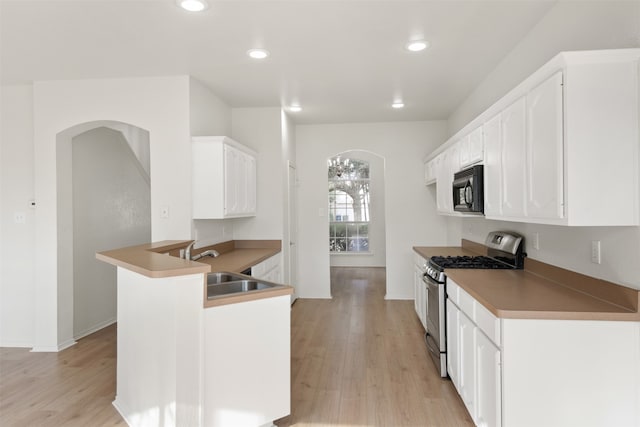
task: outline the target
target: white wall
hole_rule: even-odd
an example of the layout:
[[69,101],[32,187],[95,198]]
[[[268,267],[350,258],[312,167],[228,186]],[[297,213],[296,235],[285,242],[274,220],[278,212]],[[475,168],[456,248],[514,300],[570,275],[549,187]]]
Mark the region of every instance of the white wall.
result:
[[[190,126],[191,136],[231,136],[231,125],[232,111],[229,106],[207,87],[191,76],[189,80]],[[207,246],[233,239],[233,222],[229,220],[193,220],[191,238],[196,240],[196,248]]]
[[[31,85],[2,86],[0,115],[2,120],[0,149],[0,221],[0,346],[13,347],[29,347],[33,345],[34,329],[34,309],[33,304],[35,284],[35,211],[27,205],[34,197],[33,130],[33,91]],[[26,216],[26,223],[17,225],[14,221],[14,212],[23,212]]]
[[234,140],[253,149],[258,153],[257,166],[257,213],[256,217],[233,219],[234,239],[283,239],[283,210],[285,195],[283,191],[283,182],[286,171],[282,165],[282,141],[281,108],[233,108],[232,113],[232,135]]
[[73,203],[73,307],[74,339],[85,336],[116,321],[116,271],[112,266],[96,260],[95,252],[150,242],[151,236],[150,185],[143,166],[129,146],[122,133],[108,128],[100,127],[81,134],[72,139]]
[[384,190],[385,182],[385,169],[384,158],[369,152],[363,151],[351,151],[342,153],[335,153],[331,157],[340,154],[343,158],[347,157],[365,161],[369,163],[370,171],[370,212],[369,235],[369,247],[371,252],[367,254],[350,253],[334,254],[330,255],[330,266],[337,266],[366,267],[383,267],[386,265],[385,212],[385,194]]
[[447,241],[446,220],[436,214],[435,200],[424,185],[423,157],[445,140],[447,128],[445,121],[423,122],[368,123],[324,125],[298,125],[296,136],[297,163],[299,182],[299,252],[304,255],[299,258],[299,284],[297,290],[300,297],[313,298],[330,298],[328,238],[326,159],[336,153],[351,150],[362,150],[374,152],[385,159],[385,188],[387,299],[413,299],[413,288],[412,245],[444,245]]
[[[561,51],[611,48],[640,47],[640,2],[635,1],[579,2],[557,2],[549,12],[451,116],[449,122],[450,134],[453,134],[557,53]],[[488,230],[507,229],[521,233],[526,237],[528,257],[581,273],[640,289],[640,264],[637,259],[640,252],[640,227],[578,227],[574,228],[493,221],[477,218],[468,219],[450,218],[447,225],[450,231],[449,244],[458,245],[461,237],[482,243]],[[591,240],[602,241],[602,264],[590,263]],[[530,243],[535,233],[539,233],[540,249],[535,251]]]
[[[186,75],[172,77],[36,82],[34,86],[34,139],[36,215],[36,289],[34,301],[36,314],[34,344],[35,350],[57,350],[72,342],[72,313],[71,283],[58,281],[58,229],[56,150],[57,139],[73,137],[62,132],[82,123],[105,120],[128,123],[149,131],[151,148],[151,184],[152,240],[185,239],[191,235],[191,196],[185,183],[191,172],[190,155],[189,79]],[[160,209],[163,205],[169,207],[170,218],[159,218]]]
[[530,32],[500,63],[459,107],[449,118],[449,135],[452,135],[477,116],[533,72],[561,51],[605,49],[612,48],[640,47],[640,1],[612,1],[559,1]]

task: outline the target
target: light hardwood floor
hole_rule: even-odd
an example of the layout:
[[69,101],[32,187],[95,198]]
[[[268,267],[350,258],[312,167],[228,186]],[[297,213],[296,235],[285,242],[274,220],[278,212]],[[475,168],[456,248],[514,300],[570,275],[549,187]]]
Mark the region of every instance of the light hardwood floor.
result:
[[[367,426],[474,426],[449,380],[439,378],[425,348],[422,328],[413,309],[413,301],[384,301],[385,277],[384,269],[356,268],[333,268],[331,272],[333,300],[299,299],[292,308],[292,414],[276,423],[279,427],[296,426],[362,427]],[[59,353],[32,353],[25,349],[0,349],[0,426],[106,426],[126,425],[111,404],[115,396],[116,328],[111,326],[81,340],[74,346]]]
[[317,300],[301,299],[294,304],[292,315],[292,414],[276,424],[283,426],[474,426],[450,380],[443,380],[437,375],[435,366],[429,358],[424,340],[424,331],[414,311],[413,301],[385,301],[385,270],[381,268],[331,268],[331,282],[332,300]]

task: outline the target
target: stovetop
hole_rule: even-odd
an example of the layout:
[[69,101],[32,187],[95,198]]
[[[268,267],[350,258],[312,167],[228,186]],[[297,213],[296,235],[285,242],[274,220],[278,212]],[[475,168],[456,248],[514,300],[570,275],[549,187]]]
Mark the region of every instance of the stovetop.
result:
[[515,269],[513,265],[498,258],[494,258],[483,256],[449,256],[445,257],[439,256],[435,256],[430,259],[432,267],[439,269],[453,268],[476,269]]

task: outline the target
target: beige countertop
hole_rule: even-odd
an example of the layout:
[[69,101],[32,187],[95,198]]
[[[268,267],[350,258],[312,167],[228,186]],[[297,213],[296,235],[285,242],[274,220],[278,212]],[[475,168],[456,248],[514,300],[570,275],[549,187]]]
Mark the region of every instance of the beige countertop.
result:
[[[525,259],[525,270],[445,269],[446,275],[495,315],[501,318],[526,319],[620,320],[640,321],[640,291],[615,284],[529,259]],[[413,247],[415,252],[426,258],[435,256],[477,255],[480,251],[476,246],[472,252],[463,240],[463,247]]]
[[[193,274],[205,274],[211,272],[240,272],[265,260],[275,255],[281,251],[281,244],[280,240],[231,241],[192,250],[194,255],[208,249],[215,249],[221,254],[217,257],[204,257],[197,261],[189,261],[178,257],[180,250],[186,248],[191,240],[169,240],[163,241],[100,252],[96,254],[96,258],[107,263],[127,269],[151,278],[172,277]],[[209,307],[283,295],[293,294],[293,287],[284,285],[273,288],[239,294],[224,295],[209,299],[206,298],[206,284],[204,291],[205,297],[204,306]]]

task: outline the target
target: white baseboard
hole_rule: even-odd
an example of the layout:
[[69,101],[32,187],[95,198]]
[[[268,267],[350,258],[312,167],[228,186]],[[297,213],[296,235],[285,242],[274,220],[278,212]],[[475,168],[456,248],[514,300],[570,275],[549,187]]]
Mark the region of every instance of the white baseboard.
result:
[[112,403],[112,404],[125,421],[128,426],[132,425],[127,418],[128,417],[124,414],[126,413],[125,408],[122,407],[121,403],[119,403],[117,395],[115,399]]
[[11,348],[29,348],[33,347],[33,343],[31,342],[15,341],[2,341],[4,342],[0,342],[0,347]]
[[115,323],[116,323],[117,319],[116,317],[113,317],[97,324],[75,335],[74,338],[76,340],[80,339],[98,331]]
[[77,343],[74,339],[70,339],[66,341],[57,345],[58,346],[37,346],[32,348],[30,352],[59,352],[63,350],[72,346]]

